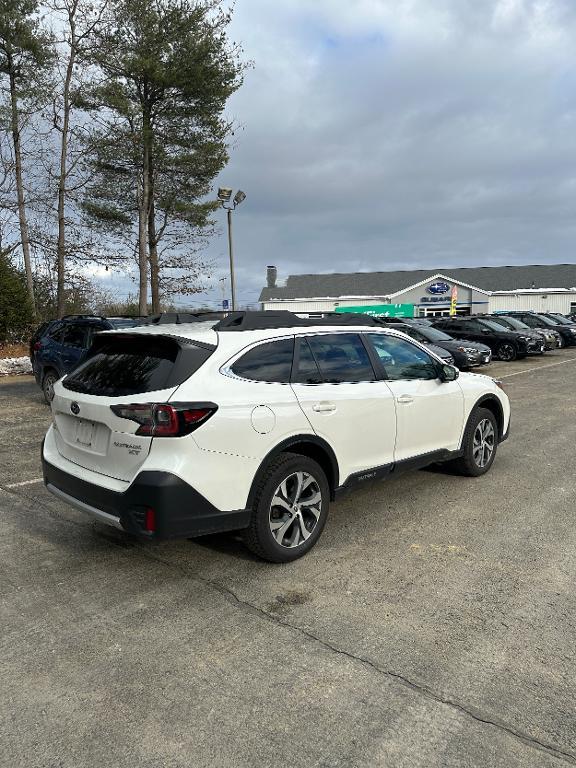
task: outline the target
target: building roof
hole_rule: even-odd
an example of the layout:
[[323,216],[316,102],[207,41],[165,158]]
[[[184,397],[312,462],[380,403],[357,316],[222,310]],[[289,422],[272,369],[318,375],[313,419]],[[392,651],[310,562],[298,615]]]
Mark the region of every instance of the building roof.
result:
[[260,301],[323,298],[356,297],[385,297],[407,289],[440,274],[485,291],[506,291],[545,287],[552,285],[558,288],[572,288],[576,286],[576,264],[560,264],[558,265],[536,265],[493,267],[441,268],[429,270],[405,270],[401,271],[290,275],[284,286],[263,289],[260,296]]

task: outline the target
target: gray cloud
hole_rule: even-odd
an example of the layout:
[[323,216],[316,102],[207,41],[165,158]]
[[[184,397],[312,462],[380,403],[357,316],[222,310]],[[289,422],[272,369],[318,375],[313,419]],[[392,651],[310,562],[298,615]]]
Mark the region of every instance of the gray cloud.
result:
[[[240,299],[255,302],[268,263],[278,264],[281,277],[294,272],[572,261],[575,238],[576,146],[576,7],[568,0],[360,0],[279,0],[238,0],[233,32],[256,64],[230,106],[230,113],[240,124],[230,163],[219,181],[245,190],[249,196],[234,218]],[[218,265],[216,278],[226,273],[226,245],[224,237],[214,242],[209,252]]]

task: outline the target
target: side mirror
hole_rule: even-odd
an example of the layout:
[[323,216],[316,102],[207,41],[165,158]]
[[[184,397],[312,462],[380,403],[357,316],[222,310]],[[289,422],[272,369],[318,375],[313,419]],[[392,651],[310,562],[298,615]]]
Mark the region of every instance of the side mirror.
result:
[[455,381],[459,376],[459,370],[455,367],[451,365],[443,364],[440,368],[440,378],[442,382],[448,382]]

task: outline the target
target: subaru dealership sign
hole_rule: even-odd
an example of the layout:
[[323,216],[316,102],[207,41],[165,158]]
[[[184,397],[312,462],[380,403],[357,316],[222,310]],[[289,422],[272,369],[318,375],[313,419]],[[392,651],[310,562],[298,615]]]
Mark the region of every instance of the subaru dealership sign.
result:
[[433,295],[444,295],[450,292],[451,288],[449,284],[443,281],[436,281],[427,288],[427,292]]

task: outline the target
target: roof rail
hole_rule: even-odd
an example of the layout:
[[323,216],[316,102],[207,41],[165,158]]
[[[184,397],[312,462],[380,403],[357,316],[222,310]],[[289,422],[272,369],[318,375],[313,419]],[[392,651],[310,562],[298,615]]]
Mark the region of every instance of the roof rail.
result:
[[246,331],[279,328],[325,326],[379,326],[383,325],[379,318],[359,313],[326,313],[322,318],[303,318],[291,312],[282,310],[278,311],[241,311],[231,313],[212,327],[217,331]]

